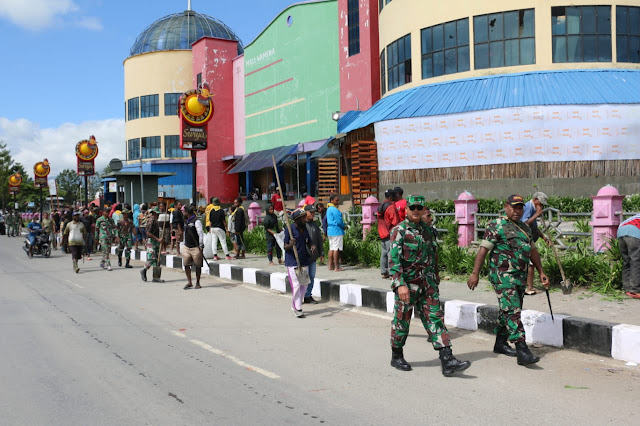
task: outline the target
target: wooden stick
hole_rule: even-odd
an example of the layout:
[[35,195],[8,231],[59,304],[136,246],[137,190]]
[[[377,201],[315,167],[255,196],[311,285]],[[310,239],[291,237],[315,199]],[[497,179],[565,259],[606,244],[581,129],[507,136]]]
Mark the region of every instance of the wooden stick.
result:
[[[286,209],[286,205],[284,203],[284,199],[281,185],[277,168],[274,155],[272,155],[273,166],[277,181],[278,185],[279,192],[282,200],[283,200],[283,205],[284,211],[285,223],[291,239],[293,239],[293,236],[289,221],[288,216]],[[300,263],[296,247],[294,244],[293,250],[298,266],[300,266]]]

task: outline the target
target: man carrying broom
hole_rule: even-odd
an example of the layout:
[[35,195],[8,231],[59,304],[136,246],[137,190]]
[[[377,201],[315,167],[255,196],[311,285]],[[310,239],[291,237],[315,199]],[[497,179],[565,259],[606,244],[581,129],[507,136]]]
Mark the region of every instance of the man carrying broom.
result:
[[[285,230],[284,240],[285,258],[285,264],[291,285],[293,297],[292,309],[296,317],[303,318],[302,303],[309,282],[308,275],[309,256],[307,250],[307,246],[310,242],[310,237],[305,224],[306,216],[306,211],[299,209],[292,212],[291,219],[294,223]],[[312,252],[317,249],[314,245],[309,248]]]

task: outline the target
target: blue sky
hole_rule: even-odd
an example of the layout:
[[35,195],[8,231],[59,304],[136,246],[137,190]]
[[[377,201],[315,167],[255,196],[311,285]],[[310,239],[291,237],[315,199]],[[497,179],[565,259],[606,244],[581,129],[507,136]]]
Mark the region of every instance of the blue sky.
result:
[[[4,41],[1,51],[3,65],[0,69],[0,87],[3,99],[0,103],[0,139],[8,144],[14,156],[27,167],[45,156],[52,162],[52,176],[64,168],[75,168],[74,146],[77,141],[95,133],[100,149],[98,167],[106,165],[110,158],[124,155],[124,113],[123,62],[138,35],[155,20],[169,14],[184,11],[187,7],[187,0],[0,0],[0,39]],[[221,19],[248,45],[279,12],[297,1],[291,0],[192,0],[192,10]]]

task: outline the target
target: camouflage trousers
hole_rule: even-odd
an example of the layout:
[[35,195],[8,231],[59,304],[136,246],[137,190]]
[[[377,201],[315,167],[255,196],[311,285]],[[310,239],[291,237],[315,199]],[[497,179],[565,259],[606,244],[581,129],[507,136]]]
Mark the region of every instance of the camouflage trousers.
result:
[[102,252],[101,264],[105,266],[111,266],[110,259],[110,255],[111,245],[110,240],[106,239],[99,239],[100,248],[101,254]]
[[414,306],[428,335],[428,339],[433,345],[434,349],[438,349],[451,346],[450,341],[450,337],[444,322],[444,314],[441,308],[439,298],[439,290],[436,284],[429,284],[419,287],[410,285],[409,303],[404,303],[400,299],[396,290],[395,294],[394,315],[391,326],[391,347],[398,349],[404,346],[409,333],[410,323]]
[[521,313],[527,276],[527,270],[516,274],[494,273],[489,273],[489,279],[497,295],[499,307],[498,324],[495,330],[496,334],[508,336],[509,342],[520,342],[525,341],[525,333],[521,318]]
[[118,257],[122,257],[123,251],[125,259],[129,260],[132,247],[133,247],[133,240],[131,235],[126,236],[120,236],[120,242],[118,247],[116,251]]
[[151,267],[156,267],[160,266],[159,262],[160,252],[160,243],[156,241],[151,238],[148,238],[145,246],[147,254],[147,259],[145,264],[145,268],[148,269]]

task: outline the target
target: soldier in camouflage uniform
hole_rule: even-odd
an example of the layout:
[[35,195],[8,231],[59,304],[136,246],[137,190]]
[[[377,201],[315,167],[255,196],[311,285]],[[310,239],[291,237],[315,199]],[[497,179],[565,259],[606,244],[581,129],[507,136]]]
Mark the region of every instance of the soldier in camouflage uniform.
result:
[[423,211],[425,207],[425,197],[411,194],[407,198],[406,219],[393,228],[391,233],[390,272],[392,276],[392,288],[395,293],[394,315],[391,328],[392,366],[404,372],[412,369],[403,356],[403,347],[408,336],[411,317],[414,305],[429,336],[429,340],[438,351],[442,364],[442,371],[445,376],[451,376],[454,372],[464,370],[470,366],[470,362],[457,360],[452,354],[449,334],[444,323],[444,316],[439,299],[439,278],[435,238],[433,233],[422,220]]
[[118,266],[122,266],[122,255],[124,250],[125,261],[126,259],[125,268],[133,268],[130,264],[130,255],[133,244],[133,239],[132,235],[133,227],[133,223],[131,219],[131,212],[128,210],[123,210],[122,213],[123,217],[118,225],[119,245],[116,251],[118,259]]
[[147,260],[144,267],[140,273],[143,281],[147,281],[147,270],[153,267],[153,277],[152,282],[164,282],[164,280],[160,279],[161,275],[160,258],[160,245],[162,241],[158,218],[160,211],[158,207],[154,207],[149,210],[149,216],[146,223],[147,231],[146,252],[147,250]]
[[99,242],[102,255],[100,266],[110,271],[112,270],[109,255],[110,255],[111,245],[114,239],[118,239],[115,225],[111,218],[108,217],[109,211],[108,207],[102,210],[102,216],[96,221],[95,228],[95,239]]
[[13,227],[13,213],[11,212],[6,215],[5,221],[6,229],[5,231],[8,237],[12,237]]
[[[540,278],[545,288],[549,288],[549,280],[543,271],[539,255],[533,242],[531,228],[520,220],[523,214],[524,200],[520,195],[510,195],[505,205],[505,215],[490,222],[486,228],[485,235],[475,260],[474,269],[468,280],[468,287],[473,291],[479,282],[479,272],[488,253],[489,255],[489,280],[497,295],[499,307],[498,325],[495,330],[497,334],[493,352],[516,357],[519,365],[526,365],[538,362],[539,358],[533,355],[526,345],[524,328],[521,319],[521,311],[530,260],[539,272]],[[508,340],[516,344],[516,351],[509,345]]]

